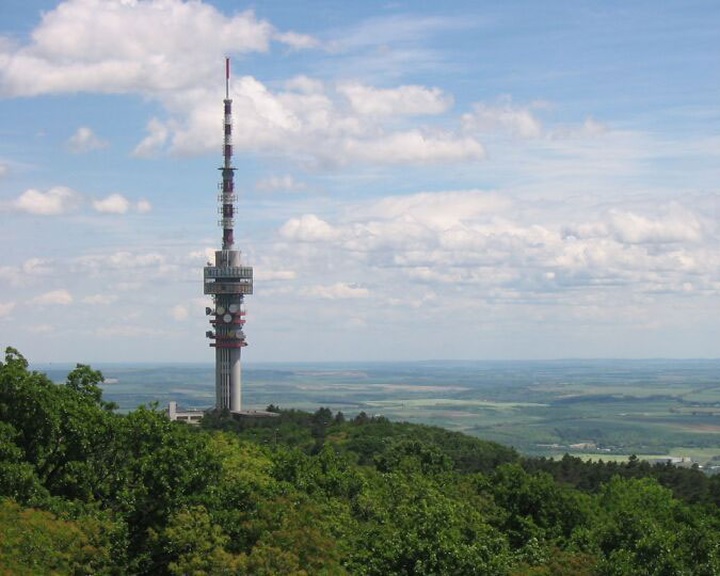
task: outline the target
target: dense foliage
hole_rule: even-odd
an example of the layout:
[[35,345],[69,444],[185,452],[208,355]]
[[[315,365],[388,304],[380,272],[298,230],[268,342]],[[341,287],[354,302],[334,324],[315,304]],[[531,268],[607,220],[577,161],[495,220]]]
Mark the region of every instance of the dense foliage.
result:
[[361,414],[351,419],[322,407],[313,414],[270,407],[276,418],[237,419],[221,414],[208,415],[200,428],[168,421],[163,412],[145,406],[123,416],[101,398],[102,373],[79,364],[63,384],[54,384],[44,374],[32,372],[18,351],[8,348],[0,372],[0,574],[74,574],[431,575],[720,575],[720,484],[718,478],[669,466],[652,467],[633,458],[628,463],[589,463],[570,457],[557,461],[524,458],[506,447],[435,428],[391,422]]

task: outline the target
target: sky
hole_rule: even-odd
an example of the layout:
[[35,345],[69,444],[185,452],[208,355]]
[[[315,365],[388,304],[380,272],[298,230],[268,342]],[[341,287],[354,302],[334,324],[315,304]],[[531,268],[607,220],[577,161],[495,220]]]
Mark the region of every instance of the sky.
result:
[[255,272],[255,293],[247,298],[245,362],[279,361],[618,358],[718,358],[720,351],[720,4],[715,0],[666,1],[467,0],[425,1],[266,0],[253,3],[218,0],[1,0],[0,11],[0,345],[15,347],[32,362],[212,362],[201,270],[221,241],[217,210],[226,57],[231,57],[237,209],[236,245]]

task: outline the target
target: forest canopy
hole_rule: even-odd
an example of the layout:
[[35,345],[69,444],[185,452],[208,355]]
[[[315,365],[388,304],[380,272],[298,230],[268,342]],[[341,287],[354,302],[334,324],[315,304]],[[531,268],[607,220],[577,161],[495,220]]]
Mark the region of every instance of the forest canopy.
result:
[[102,373],[80,364],[60,384],[31,369],[18,350],[8,347],[0,367],[0,574],[54,574],[423,575],[711,575],[720,573],[720,481],[697,470],[651,465],[634,458],[625,463],[587,462],[567,456],[560,460],[525,458],[508,447],[433,427],[394,422],[361,413],[351,418],[323,407],[312,413],[270,406],[277,418],[240,420],[227,414],[209,413],[199,427],[169,421],[157,406],[143,406],[123,415],[102,398]]

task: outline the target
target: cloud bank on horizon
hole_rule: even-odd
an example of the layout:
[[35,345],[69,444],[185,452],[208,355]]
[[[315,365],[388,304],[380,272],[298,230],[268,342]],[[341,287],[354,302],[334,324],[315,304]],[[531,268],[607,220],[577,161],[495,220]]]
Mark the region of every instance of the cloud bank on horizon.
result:
[[5,7],[0,32],[0,99],[4,136],[0,150],[0,235],[6,252],[0,267],[0,323],[3,346],[14,345],[33,361],[209,361],[200,270],[221,240],[216,221],[216,179],[221,157],[225,55],[233,59],[234,143],[240,198],[236,240],[256,272],[256,294],[248,299],[248,361],[720,356],[720,178],[720,110],[720,41],[714,29],[720,9],[714,2],[607,4],[465,3],[433,8],[418,2],[370,2],[350,7],[338,0],[292,4],[271,0],[252,10],[227,1],[137,0],[33,0]]

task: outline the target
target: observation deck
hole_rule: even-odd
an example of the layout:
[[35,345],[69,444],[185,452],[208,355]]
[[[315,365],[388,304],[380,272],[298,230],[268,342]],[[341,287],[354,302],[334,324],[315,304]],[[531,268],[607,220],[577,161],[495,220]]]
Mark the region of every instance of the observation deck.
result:
[[217,266],[206,266],[204,269],[204,294],[209,295],[238,294],[253,294],[253,268],[246,266],[233,266],[229,267]]

